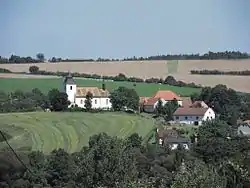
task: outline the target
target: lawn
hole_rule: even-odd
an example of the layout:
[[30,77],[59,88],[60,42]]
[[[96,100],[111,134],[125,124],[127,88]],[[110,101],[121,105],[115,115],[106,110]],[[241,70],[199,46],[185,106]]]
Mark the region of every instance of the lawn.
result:
[[[31,91],[34,88],[39,88],[42,92],[47,93],[50,89],[55,88],[61,89],[63,88],[62,83],[62,79],[54,78],[0,78],[0,86],[2,89],[3,87],[5,92],[11,92],[17,90],[27,91]],[[156,91],[160,89],[163,90],[170,90],[182,96],[189,96],[193,93],[198,92],[200,92],[200,89],[196,88],[183,87],[179,87],[167,85],[156,84],[138,83],[134,86],[134,83],[130,82],[116,82],[106,81],[106,86],[109,91],[116,89],[120,86],[124,86],[130,88],[134,88],[137,92],[139,96],[152,96]],[[102,86],[102,82],[97,80],[75,79],[78,86],[96,87],[100,87]]]
[[[10,145],[18,151],[27,150],[27,148],[34,150],[39,150],[47,153],[56,148],[64,148],[66,151],[71,152],[79,151],[83,146],[87,146],[90,135],[91,136],[98,133],[105,132],[109,135],[124,138],[135,132],[136,132],[144,138],[150,133],[155,126],[153,119],[146,118],[136,115],[109,112],[103,113],[97,113],[69,112],[62,113],[46,112],[34,112],[30,113],[20,113],[0,114],[0,120],[1,122],[0,129],[13,137],[9,141]],[[5,143],[1,141],[0,146],[0,150],[7,147]]]

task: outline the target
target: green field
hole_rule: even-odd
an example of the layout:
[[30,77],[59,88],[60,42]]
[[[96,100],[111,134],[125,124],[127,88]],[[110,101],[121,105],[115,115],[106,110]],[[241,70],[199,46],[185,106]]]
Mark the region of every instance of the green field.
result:
[[[61,89],[63,88],[62,83],[62,79],[54,78],[33,78],[35,79],[27,78],[0,78],[0,88],[4,88],[4,92],[11,92],[17,90],[27,91],[31,91],[34,88],[39,88],[42,92],[47,93],[50,89],[55,88]],[[198,92],[202,89],[195,88],[183,87],[179,87],[167,85],[155,84],[140,83],[136,83],[136,86],[132,85],[135,83],[129,82],[116,82],[106,81],[106,86],[109,91],[116,89],[120,86],[124,86],[130,88],[134,88],[137,92],[139,96],[152,96],[156,91],[160,89],[163,90],[170,90],[182,96],[189,96],[193,93]],[[102,82],[97,80],[75,79],[78,86],[96,87],[100,87],[101,89],[102,83]]]
[[[119,113],[108,112],[104,113],[96,113],[70,112],[61,113],[45,112],[36,112],[32,113],[20,113],[0,114],[0,120],[1,122],[0,129],[13,137],[9,141],[10,145],[18,151],[27,150],[26,148],[43,151],[47,153],[56,148],[64,148],[66,151],[71,152],[79,151],[83,146],[87,146],[90,135],[91,136],[98,133],[105,132],[109,135],[124,138],[135,132],[139,133],[144,138],[150,134],[155,126],[153,119],[141,117],[142,116]],[[5,148],[8,146],[4,142],[0,142],[0,150]]]

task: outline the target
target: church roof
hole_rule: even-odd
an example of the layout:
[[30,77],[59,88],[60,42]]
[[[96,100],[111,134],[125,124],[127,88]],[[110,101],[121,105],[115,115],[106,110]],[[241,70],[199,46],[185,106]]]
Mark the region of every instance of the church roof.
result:
[[96,87],[77,87],[76,90],[76,97],[85,97],[89,91],[90,92],[93,94],[93,97],[109,97],[110,94],[108,90],[104,90]]
[[65,77],[64,82],[66,84],[75,84],[75,82],[72,75],[70,73]]

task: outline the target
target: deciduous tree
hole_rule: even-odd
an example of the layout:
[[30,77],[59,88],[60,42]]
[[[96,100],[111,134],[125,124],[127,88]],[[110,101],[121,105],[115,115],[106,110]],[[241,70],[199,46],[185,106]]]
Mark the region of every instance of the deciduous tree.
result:
[[119,87],[118,89],[113,91],[111,94],[110,99],[111,104],[112,102],[112,106],[115,111],[119,111],[124,109],[125,108],[134,110],[138,110],[139,104],[139,97],[135,90],[134,89],[130,89],[125,87]]
[[87,111],[90,111],[92,107],[92,102],[93,94],[90,92],[87,93],[85,99],[86,97],[84,106]]

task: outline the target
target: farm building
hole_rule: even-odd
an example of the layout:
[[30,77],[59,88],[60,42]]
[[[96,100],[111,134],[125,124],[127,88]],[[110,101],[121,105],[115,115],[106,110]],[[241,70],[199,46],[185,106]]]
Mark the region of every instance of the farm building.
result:
[[175,123],[186,124],[188,124],[201,125],[203,121],[205,121],[215,119],[215,113],[212,108],[205,107],[207,108],[201,107],[195,107],[189,106],[191,107],[180,107],[174,112],[173,117]]
[[77,107],[85,108],[85,104],[86,96],[88,92],[92,93],[93,96],[92,101],[92,108],[97,109],[109,109],[113,106],[112,105],[109,98],[110,94],[109,91],[104,88],[101,89],[96,87],[77,87],[77,86],[72,76],[69,73],[69,75],[65,77],[64,84],[64,90],[67,94],[68,95],[68,99],[70,102],[70,106],[75,105],[79,106]]
[[176,100],[178,102],[179,106],[182,106],[182,98],[173,92],[168,90],[159,90],[159,91],[155,93],[152,97],[149,98],[143,97],[140,98],[141,106],[143,106],[144,111],[149,113],[153,113],[154,112],[159,100],[161,100],[163,105],[164,105],[168,102]]
[[183,147],[185,149],[189,149],[191,143],[189,139],[188,138],[180,137],[177,131],[172,129],[157,129],[157,136],[159,145],[161,145],[165,147],[170,148],[172,150],[179,148],[177,147],[179,146]]

